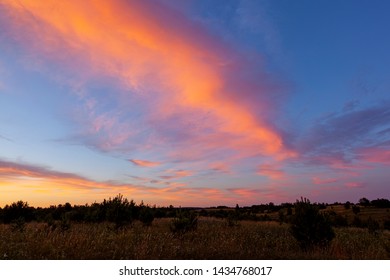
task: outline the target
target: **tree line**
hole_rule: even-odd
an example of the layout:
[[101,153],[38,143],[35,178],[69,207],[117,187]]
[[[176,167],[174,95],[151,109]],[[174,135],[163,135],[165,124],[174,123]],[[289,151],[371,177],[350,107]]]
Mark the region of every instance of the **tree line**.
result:
[[[226,219],[229,224],[234,224],[241,220],[264,221],[276,220],[282,223],[291,221],[297,204],[295,203],[284,203],[277,205],[271,202],[267,204],[263,204],[241,207],[230,208],[226,206],[221,206],[206,208],[176,208],[171,205],[168,207],[160,207],[145,205],[142,201],[139,205],[133,200],[129,200],[119,193],[115,198],[104,199],[102,202],[83,205],[72,205],[69,203],[61,204],[44,208],[40,207],[31,207],[27,202],[21,201],[15,202],[0,209],[0,223],[8,224],[17,221],[31,222],[32,221],[52,223],[56,221],[73,222],[85,222],[92,223],[111,222],[120,227],[130,224],[137,219],[146,225],[150,225],[155,218],[177,218],[188,212],[194,212],[197,216],[212,217]],[[343,204],[346,209],[352,208],[353,213],[356,215],[360,212],[360,207],[390,208],[390,200],[382,198],[370,201],[366,198],[362,198],[355,204],[350,202],[342,203],[337,202],[331,205]],[[348,226],[346,219],[332,211],[328,212],[329,219],[334,226]],[[325,209],[330,205],[323,203],[313,203],[312,205],[319,210]],[[355,222],[350,225],[361,227],[365,226],[356,216]]]

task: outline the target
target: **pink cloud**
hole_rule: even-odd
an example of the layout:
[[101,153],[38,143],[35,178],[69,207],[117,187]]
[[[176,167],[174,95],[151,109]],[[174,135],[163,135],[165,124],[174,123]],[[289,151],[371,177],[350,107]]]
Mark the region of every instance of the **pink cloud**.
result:
[[381,148],[362,148],[357,151],[358,156],[361,161],[371,163],[377,163],[386,165],[390,165],[390,151],[389,149]]
[[156,162],[144,160],[134,159],[130,159],[129,161],[138,166],[145,167],[153,167],[158,166],[162,163],[159,162]]
[[344,184],[347,188],[351,189],[360,188],[364,188],[365,186],[365,184],[361,182],[348,182]]
[[172,179],[176,179],[185,177],[192,176],[194,173],[192,171],[186,170],[167,170],[164,172],[170,175],[164,175],[160,176],[160,178],[168,180]]
[[319,185],[326,184],[334,183],[338,181],[338,179],[334,178],[325,178],[313,177],[312,180],[313,184]]

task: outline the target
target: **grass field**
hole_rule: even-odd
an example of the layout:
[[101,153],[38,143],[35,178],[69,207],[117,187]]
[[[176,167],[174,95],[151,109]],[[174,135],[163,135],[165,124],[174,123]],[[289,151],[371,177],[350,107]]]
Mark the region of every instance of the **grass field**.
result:
[[[377,220],[382,223],[382,222],[386,220],[390,220],[390,209],[388,208],[363,207],[360,207],[360,212],[358,213],[358,217],[365,221],[370,217],[374,218]],[[338,214],[346,217],[348,221],[349,222],[353,222],[352,221],[355,216],[353,212],[352,207],[349,209],[345,209],[344,205],[333,205],[327,207],[326,211],[333,211]]]
[[64,231],[59,228],[52,230],[46,223],[28,223],[23,232],[12,230],[11,225],[0,224],[0,259],[131,259],[390,259],[390,232],[385,230],[375,234],[369,234],[367,229],[353,228],[335,228],[336,236],[328,248],[317,248],[306,252],[301,250],[295,240],[290,234],[288,225],[275,222],[264,222],[242,221],[236,226],[228,227],[223,219],[203,218],[199,219],[198,229],[181,235],[173,234],[170,229],[170,218],[155,219],[151,227],[146,227],[137,222],[125,229],[117,230],[109,223],[92,224],[82,223],[72,223],[70,228]]

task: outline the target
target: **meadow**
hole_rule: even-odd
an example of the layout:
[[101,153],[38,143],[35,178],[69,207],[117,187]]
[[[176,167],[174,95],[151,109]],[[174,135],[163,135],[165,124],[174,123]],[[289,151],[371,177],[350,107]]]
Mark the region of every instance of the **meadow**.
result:
[[58,227],[54,228],[46,223],[40,222],[30,222],[26,224],[24,229],[20,231],[15,229],[12,224],[0,224],[0,259],[82,259],[102,259],[106,260],[137,259],[276,259],[390,259],[390,231],[382,230],[374,234],[370,233],[366,228],[359,228],[349,227],[335,228],[335,237],[327,247],[316,247],[309,250],[302,250],[291,234],[289,224],[272,221],[239,221],[233,226],[227,224],[226,219],[200,217],[196,229],[183,233],[171,232],[172,218],[159,218],[154,220],[151,226],[146,226],[138,221],[124,227],[116,228],[115,224],[107,222],[99,223],[81,223],[73,222],[65,228]]
[[305,197],[293,204],[289,203],[274,205],[273,203],[233,208],[222,206],[207,208],[199,208],[151,207],[142,203],[138,205],[120,194],[113,198],[89,205],[75,205],[67,204],[42,208],[30,207],[27,202],[19,201],[0,209],[0,259],[101,259],[105,260],[138,259],[293,259],[390,259],[390,201],[386,199],[368,200],[363,198],[357,203],[313,204]]

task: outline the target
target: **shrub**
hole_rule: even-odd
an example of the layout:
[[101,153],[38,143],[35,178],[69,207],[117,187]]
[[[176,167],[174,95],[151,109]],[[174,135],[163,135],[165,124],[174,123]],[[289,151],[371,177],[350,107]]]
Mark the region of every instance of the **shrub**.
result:
[[100,207],[104,208],[105,210],[107,221],[115,223],[116,230],[125,226],[132,223],[133,219],[135,204],[133,201],[129,201],[125,198],[123,198],[123,195],[119,194],[115,198],[111,199],[111,197],[108,201],[104,200]]
[[370,200],[366,199],[368,198],[362,197],[364,198],[359,199],[359,204],[362,206],[370,206]]
[[139,214],[139,220],[146,226],[150,226],[152,223],[154,219],[154,217],[152,209],[149,207],[142,207]]
[[189,231],[196,230],[198,221],[198,218],[196,214],[192,211],[183,211],[179,210],[177,213],[176,217],[172,220],[170,227],[171,231],[174,233],[184,234],[184,233]]
[[304,250],[310,249],[315,246],[327,246],[331,240],[335,237],[335,234],[328,219],[324,214],[320,213],[318,208],[316,205],[312,205],[308,199],[301,198],[301,201],[297,201],[295,204],[295,214],[292,218],[291,232],[293,236],[298,242],[301,248]]

